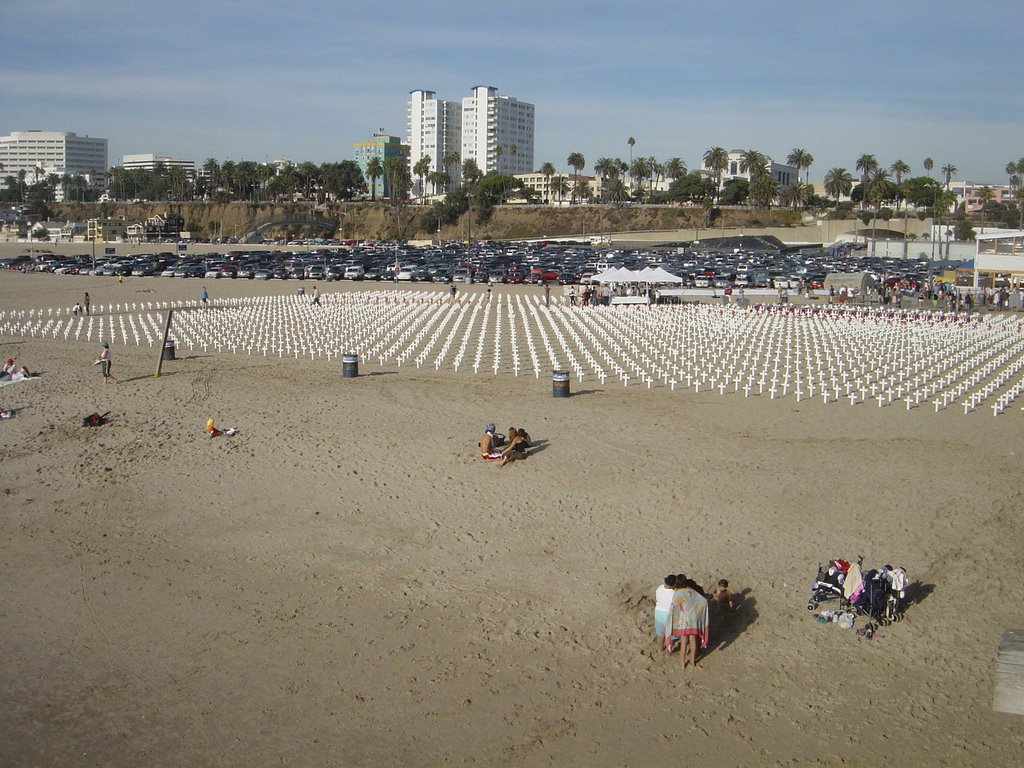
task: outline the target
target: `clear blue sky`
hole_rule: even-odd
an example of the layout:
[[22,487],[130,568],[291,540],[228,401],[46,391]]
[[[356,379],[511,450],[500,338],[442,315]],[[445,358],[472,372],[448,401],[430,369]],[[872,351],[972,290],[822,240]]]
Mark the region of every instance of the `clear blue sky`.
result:
[[772,2],[511,0],[508,4],[454,0],[223,1],[5,0],[0,28],[0,133],[26,129],[65,130],[109,139],[111,166],[125,153],[160,152],[192,159],[331,161],[352,158],[351,145],[378,129],[404,137],[407,92],[419,88],[435,90],[441,98],[460,99],[475,85],[489,85],[536,106],[536,166],[548,160],[563,170],[572,150],[586,155],[588,171],[599,156],[629,157],[628,136],[636,137],[635,153],[664,159],[676,155],[695,168],[708,147],[755,148],[781,160],[796,146],[813,153],[812,182],[836,165],[853,171],[857,156],[872,152],[885,167],[900,158],[921,174],[924,157],[958,166],[958,178],[1005,184],[1005,163],[1024,157],[1024,57],[1020,55],[1024,5],[1020,0],[957,2],[938,0]]

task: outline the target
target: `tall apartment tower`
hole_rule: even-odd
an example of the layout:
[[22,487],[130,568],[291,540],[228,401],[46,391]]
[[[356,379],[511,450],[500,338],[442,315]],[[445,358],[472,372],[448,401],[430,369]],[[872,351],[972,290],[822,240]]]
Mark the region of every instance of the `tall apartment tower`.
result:
[[[461,178],[461,106],[458,102],[438,99],[433,91],[415,90],[410,93],[407,115],[407,137],[406,142],[410,149],[409,155],[410,171],[425,156],[430,158],[430,172],[444,170],[443,159],[447,153],[460,152],[460,163],[446,170],[451,174],[454,187],[459,185]],[[432,185],[425,182],[425,190],[420,188],[420,179],[413,174],[413,197],[434,192]],[[438,188],[437,193],[445,191]]]
[[520,101],[513,97],[500,95],[495,87],[477,86],[472,89],[472,95],[462,99],[462,145],[461,152],[462,160],[473,159],[484,174],[494,171],[509,175],[533,171],[535,120],[534,105]]

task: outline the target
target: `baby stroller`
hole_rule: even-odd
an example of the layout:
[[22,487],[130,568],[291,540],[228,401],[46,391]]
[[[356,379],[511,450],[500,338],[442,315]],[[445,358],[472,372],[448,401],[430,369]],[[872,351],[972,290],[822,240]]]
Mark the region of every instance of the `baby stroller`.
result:
[[840,559],[829,560],[825,568],[819,563],[817,576],[811,586],[812,593],[806,607],[808,611],[815,611],[820,603],[825,601],[838,600],[840,609],[846,606],[844,587],[851,564],[847,561]]

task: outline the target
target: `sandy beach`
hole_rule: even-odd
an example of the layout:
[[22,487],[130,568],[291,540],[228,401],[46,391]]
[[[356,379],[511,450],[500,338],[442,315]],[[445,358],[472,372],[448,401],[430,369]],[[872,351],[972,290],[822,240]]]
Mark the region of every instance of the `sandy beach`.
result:
[[[114,348],[115,385],[103,386],[94,343],[4,336],[1,351],[43,374],[37,380],[0,387],[0,407],[17,410],[2,429],[2,684],[0,764],[14,766],[488,765],[631,766],[660,764],[1018,766],[1024,761],[1022,719],[991,711],[996,648],[1004,629],[1024,626],[1021,569],[1024,413],[890,408],[583,382],[568,399],[552,399],[550,379],[362,364],[359,378],[343,379],[340,363],[182,350],[157,379],[151,348]],[[870,639],[815,621],[805,607],[818,562],[856,557],[906,567],[913,585],[905,619]],[[653,594],[665,574],[683,571],[708,587],[723,576],[742,597],[734,615],[712,617],[712,644],[695,669],[684,672],[652,640]],[[202,281],[0,273],[0,310],[70,306],[88,289],[94,302],[196,299]],[[487,421],[527,427],[538,444],[529,458],[502,468],[480,460],[475,443]],[[298,282],[208,281],[212,297],[294,294]],[[202,431],[208,417],[241,433],[212,440]],[[110,411],[112,422],[95,430],[80,426],[83,415]],[[323,291],[376,290],[374,285],[328,284]]]

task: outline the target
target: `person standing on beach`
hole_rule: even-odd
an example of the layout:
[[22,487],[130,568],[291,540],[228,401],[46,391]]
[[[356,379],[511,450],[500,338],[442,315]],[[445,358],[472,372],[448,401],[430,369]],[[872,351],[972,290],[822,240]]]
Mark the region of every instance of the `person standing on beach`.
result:
[[546,282],[544,285],[544,295],[545,307],[550,308],[550,297],[551,291],[550,284]]
[[89,293],[85,291],[84,298],[84,311],[86,315],[91,314],[91,301]]
[[208,306],[208,292],[205,285],[201,288],[200,297],[201,303],[204,308]]
[[101,368],[101,372],[105,384],[112,382],[119,383],[117,379],[113,377],[111,372],[112,360],[108,342],[101,342],[101,351],[97,361]]
[[316,285],[312,285],[312,296],[311,305],[316,306],[320,306],[320,294],[319,290]]

